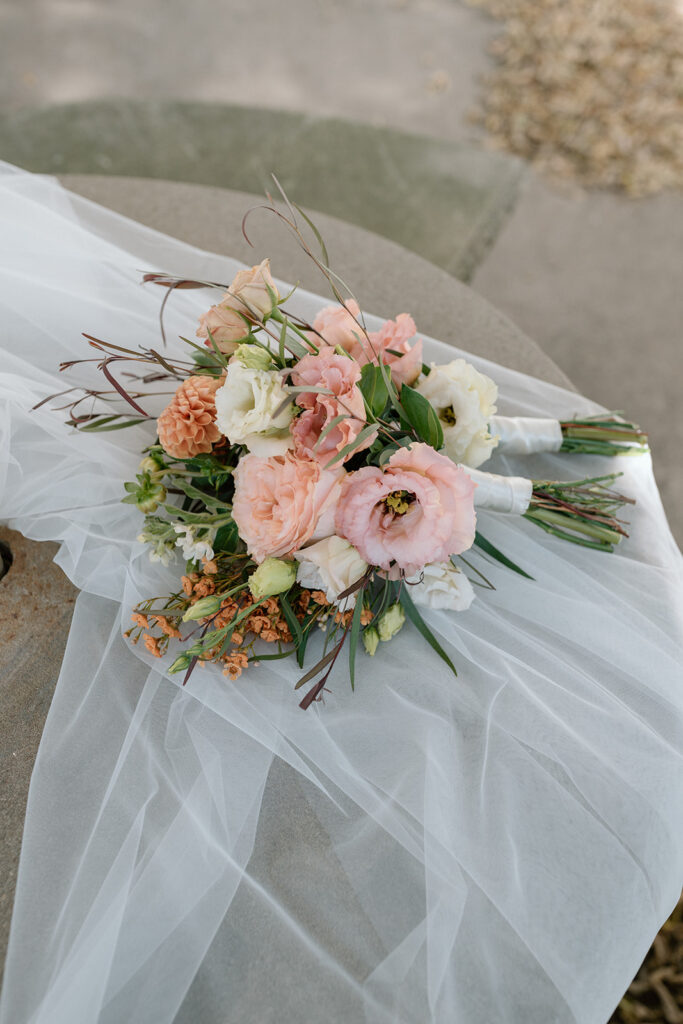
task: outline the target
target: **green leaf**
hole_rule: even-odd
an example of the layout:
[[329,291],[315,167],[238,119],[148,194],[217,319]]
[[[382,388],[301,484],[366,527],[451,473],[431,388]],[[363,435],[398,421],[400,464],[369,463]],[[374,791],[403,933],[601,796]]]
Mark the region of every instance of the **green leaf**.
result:
[[401,401],[406,419],[423,441],[438,451],[443,445],[443,431],[437,413],[427,399],[417,391],[407,385],[403,385],[401,392]]
[[453,674],[457,676],[457,672],[451,660],[424,621],[408,593],[408,587],[405,585],[399,589],[398,598],[405,612],[406,616],[413,624],[427,641],[433,649],[450,668]]
[[292,635],[295,646],[297,650],[303,639],[301,627],[299,622],[285,594],[281,593],[278,597],[283,614]]
[[195,486],[184,478],[177,476],[173,476],[173,483],[187,495],[188,497],[199,500],[205,504],[207,508],[214,511],[230,509],[229,505]]
[[217,532],[212,546],[215,551],[223,551],[231,553],[235,552],[240,540],[236,523],[233,520],[221,526]]
[[[372,414],[377,418],[381,416],[387,404],[389,397],[389,393],[381,367],[370,362],[362,367],[359,387]],[[390,376],[390,370],[386,367],[386,373]]]
[[355,690],[355,659],[361,625],[361,620],[363,605],[364,588],[361,588],[356,595],[356,602],[353,615],[350,633],[349,644],[349,671],[352,690]]
[[298,689],[313,678],[334,659],[337,653],[337,648],[335,647],[325,655],[302,677],[298,680],[295,686],[295,690]]
[[475,534],[474,546],[478,547],[492,558],[523,577],[532,580],[535,579],[514,563],[497,548],[477,531]]

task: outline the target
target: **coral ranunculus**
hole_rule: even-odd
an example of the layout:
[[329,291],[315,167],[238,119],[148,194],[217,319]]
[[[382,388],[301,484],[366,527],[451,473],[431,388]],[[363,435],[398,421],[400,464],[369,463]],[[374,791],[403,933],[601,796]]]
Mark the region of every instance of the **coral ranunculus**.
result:
[[[357,384],[361,377],[360,368],[355,361],[324,347],[318,355],[308,355],[302,358],[292,371],[292,380],[295,386],[327,389],[333,394],[323,394],[316,390],[299,394],[296,401],[303,411],[290,425],[297,456],[318,460],[323,467],[346,446],[353,442],[366,424],[365,403]],[[374,437],[370,435],[341,461],[372,444]],[[320,442],[321,436],[333,420],[340,416],[348,417],[331,427]]]
[[255,561],[260,563],[267,557],[286,558],[312,540],[331,535],[334,531],[334,515],[345,473],[342,469],[324,471],[317,462],[299,459],[289,452],[283,456],[263,457],[252,454],[243,457],[234,471],[235,489],[232,514],[240,535]]
[[216,417],[215,394],[223,382],[222,378],[196,375],[188,378],[177,388],[174,398],[158,418],[157,427],[159,441],[166,452],[174,458],[183,459],[211,451],[214,444],[223,437],[215,422]]
[[450,556],[467,550],[474,542],[476,518],[473,499],[475,486],[466,472],[426,444],[417,443],[393,453],[384,469],[368,466],[346,476],[335,518],[336,532],[354,545],[366,561],[385,570],[398,568],[410,576],[431,562],[445,562]]

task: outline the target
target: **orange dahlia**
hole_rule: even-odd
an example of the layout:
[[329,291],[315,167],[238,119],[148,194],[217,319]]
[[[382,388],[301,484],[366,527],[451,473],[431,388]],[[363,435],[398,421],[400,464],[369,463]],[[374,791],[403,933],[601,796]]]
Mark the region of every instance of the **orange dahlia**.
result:
[[215,422],[216,413],[215,400],[216,390],[224,383],[222,378],[196,375],[188,378],[179,386],[173,399],[159,417],[157,423],[159,441],[167,453],[175,458],[183,459],[211,451],[213,444],[221,439],[222,435]]

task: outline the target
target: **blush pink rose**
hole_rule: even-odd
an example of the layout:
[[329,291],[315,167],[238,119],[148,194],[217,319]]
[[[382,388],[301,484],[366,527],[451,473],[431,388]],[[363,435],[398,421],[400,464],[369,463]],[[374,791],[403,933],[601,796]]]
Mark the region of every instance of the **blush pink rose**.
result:
[[[318,355],[307,355],[294,367],[291,375],[294,386],[324,388],[333,394],[322,394],[316,391],[298,393],[296,401],[304,410],[290,425],[296,455],[304,458],[314,459],[324,466],[347,445],[354,441],[367,422],[363,397],[357,385],[361,375],[359,364],[346,356],[337,354],[330,348],[323,348]],[[338,423],[318,442],[323,432],[333,420],[340,415],[348,417]],[[374,437],[370,436],[354,450],[359,451],[371,445]],[[352,457],[350,453],[342,461]]]
[[289,452],[283,456],[263,457],[250,454],[243,457],[234,471],[235,489],[233,501],[233,518],[251,556],[259,563],[268,557],[288,557],[310,541],[324,538],[334,533],[334,517],[345,472],[340,468],[325,472],[317,462],[299,459]]
[[426,564],[445,562],[453,555],[467,550],[474,541],[476,518],[473,499],[475,486],[466,472],[426,444],[419,443],[397,450],[383,469],[370,465],[347,475],[343,483],[335,519],[336,532],[354,545],[366,561],[385,570],[398,569],[409,575],[419,572]]
[[412,346],[408,343],[416,334],[416,324],[410,315],[402,313],[394,320],[387,320],[378,332],[370,332],[370,339],[375,350],[382,355],[384,363],[390,367],[393,380],[398,384],[412,384],[420,374],[422,366],[422,340],[418,339]]

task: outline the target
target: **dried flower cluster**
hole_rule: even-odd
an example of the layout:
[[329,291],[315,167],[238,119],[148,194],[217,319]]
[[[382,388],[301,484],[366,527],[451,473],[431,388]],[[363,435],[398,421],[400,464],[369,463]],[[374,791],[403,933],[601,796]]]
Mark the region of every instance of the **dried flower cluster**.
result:
[[466,0],[505,22],[503,34],[491,46],[500,67],[486,82],[485,96],[472,118],[485,127],[494,145],[529,160],[541,171],[556,178],[573,179],[586,186],[611,187],[639,196],[683,185],[683,8],[674,0]]

